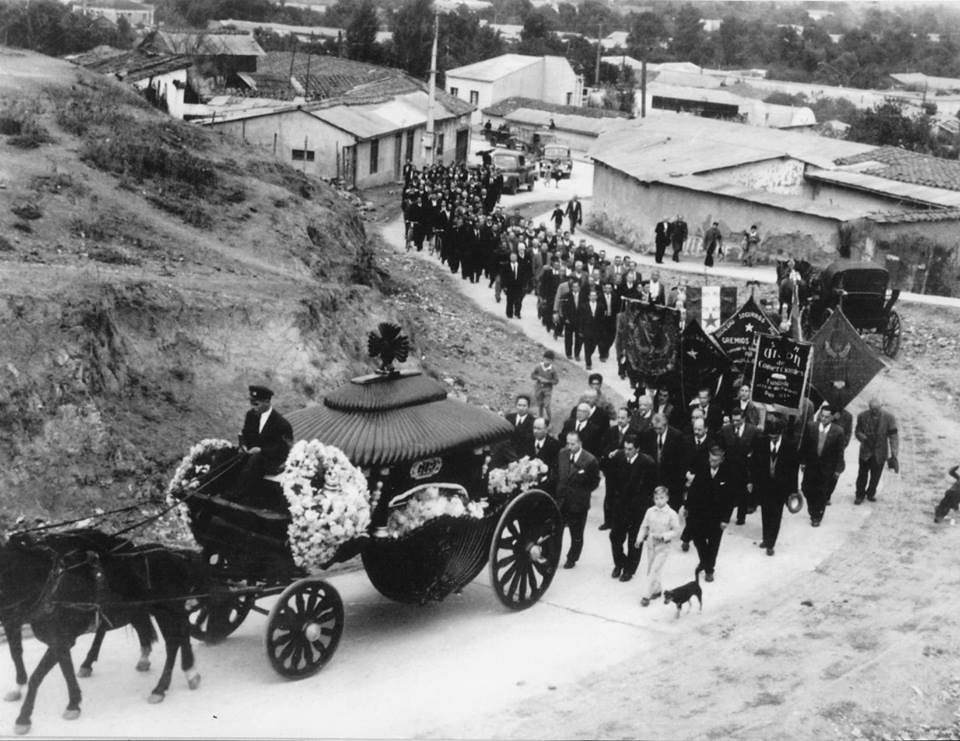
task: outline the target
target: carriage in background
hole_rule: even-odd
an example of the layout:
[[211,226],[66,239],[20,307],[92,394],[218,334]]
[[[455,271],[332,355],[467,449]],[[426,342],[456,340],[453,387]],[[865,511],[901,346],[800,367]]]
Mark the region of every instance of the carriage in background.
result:
[[[359,555],[373,587],[391,600],[423,604],[460,591],[488,565],[493,589],[504,606],[518,611],[536,603],[551,583],[560,559],[562,520],[555,502],[545,491],[528,486],[508,492],[487,492],[486,448],[511,438],[513,427],[499,415],[448,397],[444,385],[418,372],[391,371],[355,378],[326,397],[321,404],[288,414],[296,438],[336,447],[362,475],[374,496],[368,527],[342,542],[319,568],[324,569]],[[280,482],[266,479],[254,505],[231,501],[236,485],[235,447],[214,450],[198,483],[172,493],[187,507],[190,528],[214,574],[214,588],[193,606],[191,630],[198,639],[220,640],[235,630],[252,610],[269,615],[266,633],[267,657],[282,676],[298,678],[317,672],[336,651],[344,620],[342,603],[334,587],[296,562],[288,535],[292,519]],[[398,533],[389,527],[427,492],[470,509],[474,516],[442,514],[428,519],[412,530]],[[269,611],[256,605],[259,598],[280,595]],[[296,445],[281,476],[288,476]]]
[[899,298],[900,290],[890,286],[890,277],[887,269],[873,263],[843,259],[835,261],[818,273],[810,272],[808,295],[801,299],[801,323],[806,337],[823,325],[834,311],[841,310],[852,325],[862,334],[875,334],[880,336],[882,350],[889,358],[895,358],[900,348],[902,329],[901,317],[893,308]]

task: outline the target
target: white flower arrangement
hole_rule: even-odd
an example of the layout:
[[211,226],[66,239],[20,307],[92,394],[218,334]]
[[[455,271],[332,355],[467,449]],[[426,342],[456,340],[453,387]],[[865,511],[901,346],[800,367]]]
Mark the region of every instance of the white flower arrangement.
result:
[[489,470],[488,483],[488,490],[493,494],[510,495],[514,493],[526,491],[538,485],[544,481],[549,471],[547,464],[539,459],[525,456],[519,460],[512,462],[505,468],[497,468]]
[[223,439],[205,439],[194,445],[180,463],[165,493],[167,505],[174,506],[172,510],[176,519],[176,529],[180,531],[180,535],[192,538],[190,531],[189,508],[185,501],[189,494],[200,487],[202,478],[211,470],[208,455],[213,451],[237,447],[232,443]]
[[477,519],[483,518],[486,502],[469,501],[459,488],[447,487],[442,485],[426,486],[390,512],[386,525],[386,535],[391,538],[400,538],[421,527],[430,521],[442,516],[448,516],[458,518],[467,517]]
[[292,519],[288,532],[290,551],[296,564],[312,572],[323,567],[334,557],[339,546],[352,539],[366,535],[370,524],[371,510],[376,503],[368,488],[367,482],[360,469],[354,466],[339,448],[312,440],[297,442],[290,451],[280,478]]

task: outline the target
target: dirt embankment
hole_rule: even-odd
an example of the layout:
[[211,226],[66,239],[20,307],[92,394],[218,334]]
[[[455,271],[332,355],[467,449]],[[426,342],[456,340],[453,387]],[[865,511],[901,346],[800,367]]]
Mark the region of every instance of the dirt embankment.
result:
[[[0,324],[0,516],[62,517],[158,497],[188,446],[204,437],[233,437],[243,417],[247,383],[266,382],[276,389],[281,412],[321,398],[325,391],[370,366],[365,356],[366,335],[380,320],[399,320],[409,330],[427,371],[450,381],[452,390],[499,408],[508,399],[521,366],[526,377],[537,355],[503,325],[487,328],[463,301],[443,298],[444,284],[368,237],[354,198],[244,147],[156,112],[126,88],[53,59],[0,49]],[[482,333],[488,340],[481,352],[471,342]]]

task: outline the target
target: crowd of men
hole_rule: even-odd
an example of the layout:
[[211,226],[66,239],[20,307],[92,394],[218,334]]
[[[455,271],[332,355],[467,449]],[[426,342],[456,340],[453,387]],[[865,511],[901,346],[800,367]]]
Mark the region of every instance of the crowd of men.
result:
[[[639,398],[636,411],[625,407],[614,410],[604,394],[600,374],[590,374],[591,386],[564,422],[558,439],[548,433],[548,421],[531,413],[528,395],[517,395],[516,411],[506,416],[514,426],[513,455],[543,459],[550,471],[544,486],[557,500],[571,539],[564,567],[573,569],[582,553],[585,527],[592,492],[605,480],[602,530],[609,530],[614,578],[629,582],[638,570],[644,541],[640,527],[655,504],[655,492],[662,490],[667,508],[682,515],[681,549],[687,551],[693,543],[706,581],[713,581],[723,532],[732,522],[740,526],[759,510],[762,529],[761,549],[774,556],[785,506],[805,503],[812,528],[820,526],[845,463],[845,452],[853,437],[859,442],[859,466],[853,503],[874,501],[884,465],[899,471],[896,419],[876,399],[854,420],[848,412],[825,405],[805,419],[766,413],[751,401],[749,384],[739,385],[732,400],[716,400],[706,387],[688,408],[681,409],[665,388]],[[658,596],[648,583],[646,601]]]
[[[550,217],[554,229],[522,219],[517,211],[507,215],[498,203],[503,187],[503,174],[491,163],[475,169],[461,164],[435,165],[421,171],[412,166],[406,169],[402,203],[408,250],[434,250],[451,271],[474,283],[486,279],[498,302],[504,303],[507,318],[520,318],[528,296],[536,300],[537,316],[555,338],[563,337],[566,358],[579,361],[582,357],[588,370],[592,368],[595,354],[604,363],[615,346],[617,317],[628,299],[666,304],[669,296],[656,269],[644,279],[633,260],[618,255],[612,259],[584,239],[575,242],[576,227],[582,222],[582,205],[575,194],[564,208],[559,202]],[[623,358],[618,358],[620,376],[624,376]]]

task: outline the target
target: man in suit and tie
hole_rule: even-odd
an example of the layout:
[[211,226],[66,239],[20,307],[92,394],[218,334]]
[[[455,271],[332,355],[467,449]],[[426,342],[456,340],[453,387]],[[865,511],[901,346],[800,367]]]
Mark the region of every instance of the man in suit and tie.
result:
[[882,409],[882,404],[878,399],[874,398],[869,401],[869,408],[857,416],[855,436],[860,443],[858,476],[856,482],[855,504],[861,504],[864,498],[871,502],[875,501],[877,487],[886,462],[893,471],[899,472],[898,455],[898,433],[896,420],[892,414]]
[[534,459],[538,459],[547,464],[549,471],[547,481],[542,484],[542,488],[553,496],[555,491],[557,476],[558,455],[561,449],[561,444],[556,438],[548,434],[546,420],[542,417],[538,417],[533,420],[532,437],[525,441],[519,452],[521,457],[525,456]]
[[506,298],[506,318],[520,318],[523,299],[525,295],[527,285],[531,279],[529,265],[519,262],[517,252],[511,252],[506,263],[501,272],[501,282]]
[[639,446],[641,451],[652,458],[655,463],[655,484],[667,487],[670,507],[677,512],[682,504],[684,473],[684,454],[682,433],[669,425],[667,416],[662,413],[654,413],[651,427],[639,436]]
[[659,264],[663,262],[663,257],[670,240],[669,233],[670,221],[665,217],[655,225],[655,262]]
[[246,413],[242,429],[239,435],[240,452],[246,455],[239,476],[238,502],[252,504],[259,497],[262,489],[261,483],[264,476],[278,473],[282,469],[293,442],[293,432],[290,423],[272,408],[273,391],[264,386],[252,385],[248,389],[251,408]]
[[581,300],[579,306],[579,324],[583,345],[585,366],[587,370],[591,370],[593,353],[602,342],[605,325],[606,311],[606,306],[598,294],[596,288],[591,286],[587,290],[586,301]]
[[[653,489],[655,485],[655,462],[651,457],[639,451],[637,437],[629,433],[625,438],[623,449],[615,452],[608,468],[609,474],[606,478],[606,485],[611,496],[611,516],[610,539],[614,566],[611,576],[625,582],[631,580],[640,562],[641,548],[636,546],[637,535],[644,515],[653,502]],[[624,542],[628,548],[624,553]]]
[[777,415],[767,423],[767,434],[757,434],[750,468],[754,495],[760,502],[762,522],[762,539],[760,547],[765,549],[768,556],[773,556],[781,524],[784,504],[788,495],[797,491],[799,459],[796,441],[785,436],[785,421]]
[[721,428],[720,441],[726,452],[725,458],[733,473],[732,481],[734,501],[737,505],[736,525],[744,525],[746,515],[751,514],[757,509],[749,475],[749,464],[754,448],[755,438],[758,433],[757,428],[745,421],[739,407],[734,407],[730,413],[731,422]]
[[811,521],[812,527],[819,527],[824,515],[828,493],[835,477],[839,476],[839,468],[842,462],[844,446],[844,434],[842,428],[833,422],[833,411],[829,405],[823,405],[817,419],[807,426],[801,448],[801,463],[803,467],[803,478],[802,487]]
[[648,395],[641,395],[637,401],[637,410],[631,418],[630,426],[633,433],[640,436],[652,427],[653,413],[653,398]]
[[574,273],[567,277],[566,290],[559,289],[555,301],[558,310],[555,318],[558,324],[562,324],[563,328],[565,356],[568,360],[572,359],[579,360],[583,342],[579,324],[579,307],[582,300],[580,283],[577,275]]
[[617,410],[616,424],[610,427],[604,435],[601,449],[600,466],[607,482],[603,505],[603,512],[604,516],[603,523],[599,526],[599,530],[608,530],[612,521],[611,507],[613,496],[613,491],[609,483],[611,461],[617,452],[623,448],[624,440],[629,432],[629,426],[630,412],[626,407],[622,407]]
[[571,540],[564,567],[569,569],[574,567],[582,552],[584,531],[592,492],[599,486],[600,473],[597,459],[582,447],[579,434],[573,429],[565,434],[566,446],[558,453],[556,499],[563,518],[565,527],[569,530]]
[[698,391],[697,405],[703,413],[707,429],[711,435],[718,435],[723,425],[723,421],[724,413],[719,404],[714,401],[712,391],[708,388],[703,388]]
[[735,407],[739,409],[744,421],[754,426],[758,426],[760,421],[760,413],[759,409],[751,400],[751,385],[744,383],[738,387],[737,398],[731,409]]
[[[682,446],[683,448],[682,459],[687,481],[692,477],[695,471],[707,462],[709,450],[717,443],[717,439],[710,435],[705,425],[705,420],[701,415],[693,418],[691,432],[684,437]],[[689,551],[689,544],[692,539],[692,531],[688,520],[681,536],[681,547],[684,552]]]
[[729,464],[724,461],[724,448],[715,444],[708,452],[707,460],[699,465],[693,473],[689,485],[685,506],[687,513],[687,527],[700,559],[699,567],[704,571],[706,581],[712,582],[722,533],[729,523],[734,504],[731,494],[731,484],[732,472]]
[[606,428],[600,427],[591,420],[593,408],[589,402],[582,400],[576,407],[573,418],[565,421],[561,434],[561,439],[566,440],[568,432],[577,432],[579,445],[592,455],[599,454],[601,441]]
[[514,432],[512,441],[514,449],[518,452],[525,447],[526,443],[533,438],[534,418],[529,409],[530,405],[530,399],[528,395],[524,394],[518,394],[515,400],[515,411],[504,416],[514,426]]
[[653,304],[664,306],[666,303],[666,292],[664,284],[660,281],[660,275],[658,270],[652,271],[650,279],[647,284],[647,289],[648,301]]

